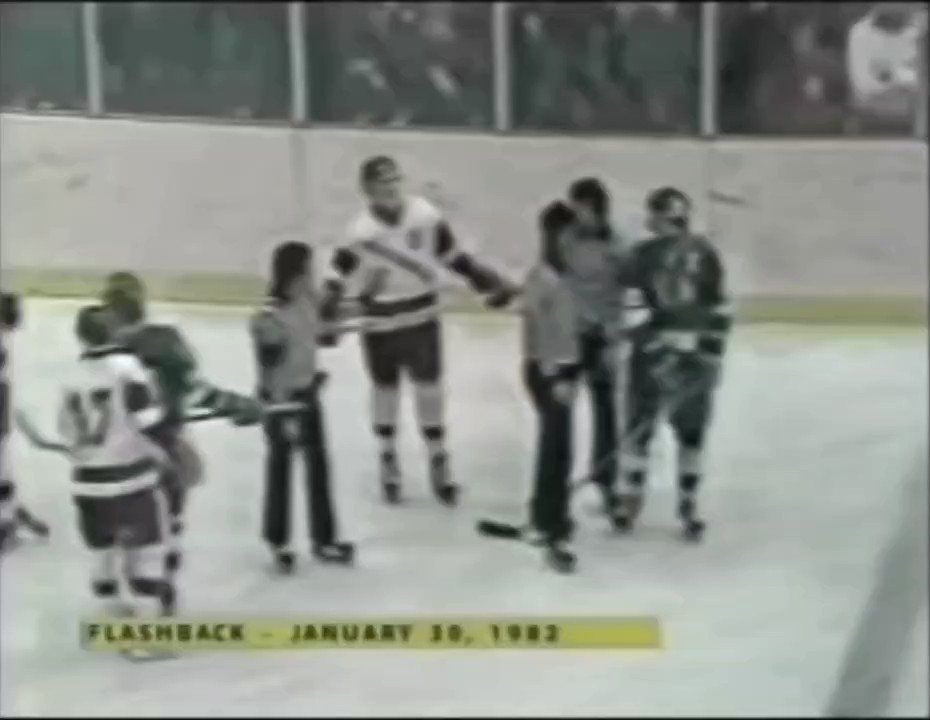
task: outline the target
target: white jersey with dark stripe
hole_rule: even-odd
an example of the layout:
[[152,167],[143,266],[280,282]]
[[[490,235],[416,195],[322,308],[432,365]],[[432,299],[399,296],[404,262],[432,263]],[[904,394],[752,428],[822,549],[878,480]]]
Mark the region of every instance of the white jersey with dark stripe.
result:
[[441,212],[425,198],[413,196],[406,199],[402,213],[395,224],[386,223],[366,208],[350,224],[347,231],[347,243],[334,255],[333,266],[344,284],[348,295],[359,297],[369,296],[371,300],[368,304],[369,328],[373,330],[397,328],[416,324],[436,316],[439,310],[439,294],[441,274],[459,254]]
[[124,348],[104,347],[85,351],[62,389],[58,418],[58,430],[70,449],[73,468],[73,493],[82,496],[114,497],[152,487],[157,483],[159,450],[146,433],[165,421],[165,412],[154,379],[138,358]]

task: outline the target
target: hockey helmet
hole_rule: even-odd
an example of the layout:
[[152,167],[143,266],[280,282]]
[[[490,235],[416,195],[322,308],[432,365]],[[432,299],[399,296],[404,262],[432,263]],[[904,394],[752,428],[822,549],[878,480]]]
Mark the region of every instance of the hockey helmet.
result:
[[110,342],[112,338],[111,320],[107,308],[101,304],[84,306],[78,313],[75,325],[75,334],[83,346],[94,347],[104,345]]
[[115,320],[120,324],[131,324],[142,320],[145,315],[145,288],[140,278],[132,272],[126,271],[120,271],[111,274],[107,279],[103,295],[103,302],[111,310]]
[[362,189],[371,205],[389,211],[397,210],[402,203],[402,197],[400,185],[402,176],[399,166],[393,158],[381,155],[370,158],[363,163],[360,172],[360,180]]
[[684,192],[672,186],[664,186],[653,191],[647,196],[646,207],[649,217],[649,227],[657,232],[662,233],[687,230],[689,225],[692,205],[690,197]]

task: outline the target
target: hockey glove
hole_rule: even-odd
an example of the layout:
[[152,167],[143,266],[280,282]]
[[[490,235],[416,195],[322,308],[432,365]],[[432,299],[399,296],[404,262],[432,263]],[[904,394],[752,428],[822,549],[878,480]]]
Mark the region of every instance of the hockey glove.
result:
[[233,424],[238,427],[243,427],[253,425],[259,423],[262,418],[262,405],[256,400],[246,396],[236,395],[230,394],[228,409],[229,416]]
[[171,456],[175,472],[181,487],[189,488],[201,483],[203,479],[203,465],[200,455],[192,444],[185,437],[179,437],[171,448]]
[[519,293],[519,287],[505,279],[499,277],[497,287],[490,291],[485,298],[485,306],[491,309],[502,309],[508,306]]

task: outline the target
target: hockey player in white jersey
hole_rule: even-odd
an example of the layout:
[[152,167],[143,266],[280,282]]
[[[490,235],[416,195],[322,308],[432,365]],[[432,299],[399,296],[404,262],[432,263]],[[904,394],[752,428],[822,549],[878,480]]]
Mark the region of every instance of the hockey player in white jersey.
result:
[[24,529],[36,537],[47,538],[49,534],[48,526],[38,519],[21,504],[17,495],[8,442],[11,434],[12,394],[12,360],[11,337],[20,324],[21,306],[18,296],[3,292],[0,296],[0,553],[16,546],[20,538],[20,530]]
[[402,193],[400,169],[394,160],[384,155],[368,159],[361,167],[360,182],[367,205],[348,226],[346,243],[334,253],[332,266],[339,278],[328,281],[323,306],[324,319],[337,319],[340,302],[348,296],[358,301],[364,321],[362,340],[366,365],[372,384],[372,407],[374,431],[381,445],[380,459],[382,492],[388,504],[400,502],[400,474],[395,445],[401,374],[408,375],[414,386],[414,395],[420,430],[427,447],[431,485],[439,502],[454,506],[459,492],[449,473],[449,457],[444,444],[445,431],[439,289],[444,269],[462,277],[474,291],[484,296],[489,307],[499,308],[508,304],[517,291],[516,286],[463,250],[439,209],[424,198]]
[[109,612],[148,616],[174,614],[175,588],[163,562],[168,528],[166,500],[159,484],[160,470],[169,457],[162,446],[165,412],[150,374],[130,351],[111,343],[111,332],[106,310],[100,306],[83,307],[77,318],[76,333],[83,350],[71,377],[64,384],[58,416],[58,430],[70,450],[72,465],[72,492],[76,506],[80,535],[93,557],[92,592]]

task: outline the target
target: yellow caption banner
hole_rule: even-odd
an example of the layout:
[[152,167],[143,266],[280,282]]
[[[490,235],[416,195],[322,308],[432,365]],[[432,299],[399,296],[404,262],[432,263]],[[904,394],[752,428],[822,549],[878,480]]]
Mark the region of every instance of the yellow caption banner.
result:
[[379,649],[384,650],[492,650],[496,649],[607,650],[661,649],[662,643],[660,624],[656,618],[488,618],[460,617],[456,618],[414,619],[382,618],[360,619],[304,619],[284,620],[197,619],[162,621],[104,619],[82,622],[80,631],[82,647],[95,651],[117,651],[133,649],[157,649],[219,651]]

